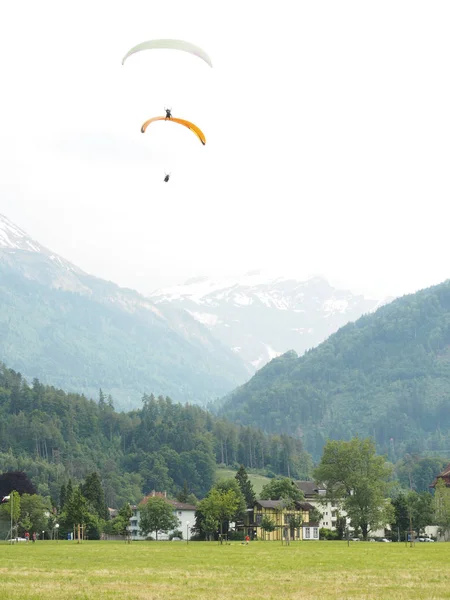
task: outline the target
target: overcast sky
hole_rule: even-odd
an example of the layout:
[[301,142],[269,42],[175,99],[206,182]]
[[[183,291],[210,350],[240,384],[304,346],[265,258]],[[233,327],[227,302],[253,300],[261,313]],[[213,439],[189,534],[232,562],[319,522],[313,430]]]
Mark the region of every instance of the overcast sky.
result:
[[[0,211],[40,242],[92,274],[147,292],[199,275],[226,276],[256,268],[300,276],[321,273],[332,281],[375,295],[403,294],[449,278],[450,116],[450,5],[449,1],[292,1],[208,0],[100,2],[96,0],[69,2],[4,2],[0,26],[1,85],[0,138]],[[213,69],[195,56],[171,50],[152,50],[132,55],[122,67],[122,58],[131,47],[149,38],[183,38],[204,48],[213,61]],[[173,115],[193,121],[206,133],[205,147],[188,129],[164,122],[152,124],[144,135],[140,133],[141,124],[150,117],[164,114],[164,105],[172,108]],[[163,182],[165,172],[172,172],[169,184]]]

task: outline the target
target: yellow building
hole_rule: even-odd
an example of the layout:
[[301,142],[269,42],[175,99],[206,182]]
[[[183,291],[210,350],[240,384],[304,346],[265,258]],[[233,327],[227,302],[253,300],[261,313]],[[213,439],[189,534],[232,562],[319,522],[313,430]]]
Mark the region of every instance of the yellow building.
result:
[[[245,525],[246,532],[252,539],[279,541],[288,539],[291,540],[319,540],[319,524],[314,522],[310,523],[309,514],[313,507],[310,503],[298,501],[292,503],[292,505],[287,507],[283,500],[260,500],[255,502],[253,510],[248,512],[247,517],[248,522]],[[263,526],[267,523],[271,524],[275,528],[271,532]]]

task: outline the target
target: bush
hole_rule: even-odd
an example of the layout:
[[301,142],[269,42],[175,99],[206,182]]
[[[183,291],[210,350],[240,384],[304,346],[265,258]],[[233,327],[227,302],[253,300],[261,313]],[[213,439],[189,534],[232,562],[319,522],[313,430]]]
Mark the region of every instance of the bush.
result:
[[332,530],[327,528],[320,528],[319,533],[319,539],[324,540],[337,540],[339,536],[338,537],[338,532]]

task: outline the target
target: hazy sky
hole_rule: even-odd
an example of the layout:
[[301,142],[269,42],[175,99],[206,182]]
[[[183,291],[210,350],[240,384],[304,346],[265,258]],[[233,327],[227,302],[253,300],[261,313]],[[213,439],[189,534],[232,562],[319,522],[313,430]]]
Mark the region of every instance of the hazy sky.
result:
[[[450,7],[449,1],[249,1],[101,1],[53,2],[4,2],[0,27],[1,84],[0,101],[0,211],[46,246],[91,273],[146,292],[206,273],[218,277],[261,267],[280,274],[322,273],[332,281],[375,294],[400,294],[440,282],[449,277],[450,117]],[[145,51],[130,57],[122,67],[122,58],[131,47],[149,38],[183,38],[203,47],[211,57],[215,68],[186,53],[166,50]],[[144,135],[140,125],[151,116],[162,115],[168,105],[175,116],[194,121],[206,134],[206,147],[188,129],[165,122],[152,124]],[[171,171],[171,181],[163,183],[164,171]]]

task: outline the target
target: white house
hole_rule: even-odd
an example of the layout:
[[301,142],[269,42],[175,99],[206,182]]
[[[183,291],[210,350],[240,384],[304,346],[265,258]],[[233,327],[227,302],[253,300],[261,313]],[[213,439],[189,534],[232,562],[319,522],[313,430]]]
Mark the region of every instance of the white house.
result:
[[[153,490],[151,494],[141,501],[145,503],[149,497],[156,496],[165,498],[167,502],[173,505],[173,512],[179,522],[177,527],[167,532],[158,532],[158,540],[168,540],[174,532],[179,531],[182,533],[182,538],[186,540],[190,539],[191,535],[191,529],[194,525],[195,521],[195,516],[196,506],[178,502],[173,500],[167,499],[167,492],[160,493]],[[138,505],[132,506],[133,515],[130,519],[130,524],[127,528],[131,535],[131,540],[144,540],[150,537],[156,538],[156,532],[151,532],[146,536],[142,535],[140,529],[140,513]]]
[[[350,531],[354,531],[350,524],[350,520],[347,516],[346,512],[342,507],[339,502],[333,503],[330,501],[324,502],[324,497],[326,493],[326,489],[312,481],[295,481],[297,487],[303,492],[305,499],[322,513],[322,517],[319,523],[319,528],[327,528],[335,532],[338,514],[346,518],[346,524]],[[386,523],[386,527],[370,533],[370,537],[385,537],[385,529],[390,529],[390,525]]]

